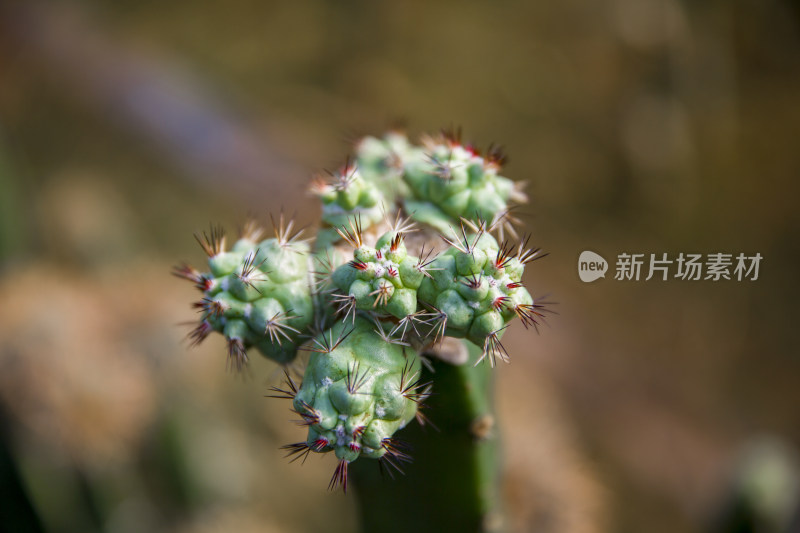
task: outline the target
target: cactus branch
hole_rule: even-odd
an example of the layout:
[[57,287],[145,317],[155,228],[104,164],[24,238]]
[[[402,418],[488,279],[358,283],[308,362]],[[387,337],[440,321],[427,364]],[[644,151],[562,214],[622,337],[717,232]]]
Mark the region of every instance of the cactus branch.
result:
[[[403,451],[384,455],[381,469],[366,461],[356,461],[349,465],[349,474],[358,499],[362,531],[412,532],[419,533],[448,531],[471,532],[493,531],[501,520],[498,490],[498,444],[491,404],[493,370],[486,364],[475,366],[469,363],[455,366],[434,358],[433,365],[435,372],[423,371],[421,381],[435,380],[435,393],[426,400],[440,432],[414,425],[404,429],[403,437],[413,449],[413,463]],[[473,360],[481,354],[481,348],[466,342]],[[397,508],[415,509],[413,513],[396,513]],[[392,470],[406,475],[393,476]],[[383,480],[382,473],[390,474]]]

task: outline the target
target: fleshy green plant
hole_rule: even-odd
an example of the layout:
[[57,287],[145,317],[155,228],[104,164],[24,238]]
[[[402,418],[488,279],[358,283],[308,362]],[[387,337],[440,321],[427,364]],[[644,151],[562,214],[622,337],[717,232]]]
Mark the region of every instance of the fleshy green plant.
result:
[[[442,405],[443,412],[433,416],[443,428],[438,439],[451,438],[450,453],[431,445],[443,468],[462,454],[462,468],[476,473],[454,491],[473,490],[469,516],[482,525],[493,510],[496,466],[489,370],[498,360],[510,360],[500,338],[516,317],[526,327],[537,327],[546,312],[545,303],[534,299],[523,284],[524,266],[544,255],[527,247],[528,239],[504,240],[506,234],[517,236],[509,211],[514,201],[524,201],[519,185],[498,174],[505,158],[494,148],[484,155],[460,141],[460,134],[445,133],[415,146],[402,134],[393,131],[382,138],[366,137],[357,143],[355,154],[340,171],[312,182],[311,190],[322,202],[322,221],[313,246],[282,217],[274,221],[275,237],[262,239],[263,230],[249,221],[229,250],[220,227],[195,236],[208,257],[208,267],[201,271],[184,264],[175,268],[175,274],[192,282],[203,294],[195,304],[201,318],[188,337],[199,344],[212,332],[222,333],[228,344],[228,366],[237,372],[247,368],[248,354],[256,351],[285,367],[286,384],[272,388],[271,396],[288,399],[301,424],[307,427],[306,439],[284,447],[288,457],[304,460],[311,453],[333,453],[338,461],[329,488],[347,488],[348,474],[359,459],[378,459],[384,471],[402,471],[412,461],[406,445],[396,435],[415,419],[423,425],[429,421],[422,408]],[[385,489],[362,486],[361,499],[370,502]],[[383,506],[374,502],[362,512],[365,521],[378,520],[375,510]],[[301,351],[311,354],[301,373],[292,365]],[[355,477],[368,484],[370,477],[358,467]],[[425,452],[425,438],[414,445]],[[442,481],[425,480],[434,487]]]
[[284,226],[283,216],[273,238],[260,240],[264,231],[251,221],[246,224],[239,238],[229,251],[225,249],[225,235],[220,227],[212,227],[209,233],[194,235],[208,257],[208,270],[202,273],[185,264],[175,267],[173,273],[194,283],[203,293],[203,298],[193,305],[202,313],[201,319],[189,336],[194,343],[200,343],[213,331],[222,333],[228,343],[228,365],[240,372],[247,363],[247,350],[254,347],[267,357],[284,365],[294,360],[312,321],[314,310],[308,264],[309,244],[298,239],[299,233],[292,234],[293,223]]

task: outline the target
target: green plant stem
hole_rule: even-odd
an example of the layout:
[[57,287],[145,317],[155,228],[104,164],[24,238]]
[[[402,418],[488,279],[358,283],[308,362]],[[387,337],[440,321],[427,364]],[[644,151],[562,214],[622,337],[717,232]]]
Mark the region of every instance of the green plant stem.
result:
[[395,473],[393,481],[387,474],[383,480],[379,469],[370,461],[356,461],[350,465],[351,477],[359,502],[362,531],[401,532],[412,531],[416,533],[450,531],[469,532],[496,531],[499,517],[497,490],[499,479],[498,438],[491,409],[493,373],[488,364],[472,365],[481,350],[467,342],[470,353],[470,362],[456,366],[437,360],[433,360],[434,374],[426,371],[422,381],[434,380],[434,393],[426,402],[430,408],[425,410],[439,431],[428,425],[424,428],[414,423],[399,433],[399,437],[411,445],[412,464],[404,466],[405,476]]

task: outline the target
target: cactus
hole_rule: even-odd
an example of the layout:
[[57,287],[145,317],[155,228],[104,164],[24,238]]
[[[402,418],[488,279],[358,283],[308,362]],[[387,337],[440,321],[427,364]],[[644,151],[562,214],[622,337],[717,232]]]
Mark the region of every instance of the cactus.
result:
[[350,328],[345,322],[337,322],[332,328],[313,339],[312,354],[305,371],[303,382],[299,390],[287,372],[287,389],[273,389],[283,397],[292,398],[294,411],[301,417],[301,424],[309,427],[306,441],[285,446],[289,456],[304,457],[311,451],[322,453],[333,451],[340,462],[331,481],[331,488],[341,483],[346,491],[348,464],[360,457],[379,459],[383,464],[399,469],[399,463],[409,459],[392,436],[396,431],[406,426],[412,419],[422,417],[417,407],[427,395],[427,385],[419,383],[420,359],[402,343],[392,342],[380,322],[371,323],[359,317]]
[[355,146],[356,158],[356,164],[365,178],[383,192],[385,198],[392,203],[398,198],[403,198],[409,195],[409,189],[403,179],[405,164],[414,159],[418,159],[423,156],[421,148],[412,145],[404,134],[399,132],[389,132],[381,139],[369,136],[360,140]]
[[248,359],[247,350],[254,347],[266,357],[280,363],[289,363],[295,358],[304,335],[308,333],[313,317],[313,307],[308,259],[310,248],[307,242],[299,239],[301,232],[293,233],[293,223],[284,224],[283,215],[275,228],[275,237],[259,241],[264,231],[254,222],[248,221],[230,250],[225,249],[226,239],[221,227],[212,227],[208,233],[196,234],[196,239],[208,257],[208,271],[202,272],[185,263],[174,268],[173,274],[190,281],[204,294],[194,305],[202,317],[188,336],[197,345],[215,330],[225,336],[228,348],[228,367],[240,372],[245,369]]
[[401,133],[389,133],[381,140],[371,137],[364,138],[357,146],[357,160],[364,176],[389,198],[399,197],[406,212],[413,218],[445,233],[450,226],[457,226],[462,218],[471,221],[485,220],[510,222],[508,212],[513,204],[527,201],[521,185],[497,174],[507,159],[499,147],[491,146],[483,156],[474,146],[462,143],[460,130],[443,131],[438,137],[423,137],[423,146],[412,146]]
[[[497,173],[504,158],[492,148],[483,156],[452,134],[426,139],[421,146],[412,145],[402,133],[390,133],[382,138],[368,137],[357,143],[355,158],[328,179],[314,179],[310,190],[322,202],[322,224],[312,249],[281,215],[273,238],[260,241],[262,230],[249,222],[232,248],[226,251],[224,235],[217,227],[197,238],[208,257],[208,270],[204,273],[182,264],[173,273],[192,282],[204,295],[195,305],[202,317],[188,337],[197,344],[215,330],[227,337],[229,366],[242,370],[247,364],[247,350],[253,347],[269,358],[285,366],[286,384],[273,387],[269,396],[291,400],[292,409],[307,430],[304,440],[282,447],[291,460],[306,459],[310,453],[333,453],[338,460],[329,488],[347,488],[348,472],[364,472],[349,465],[362,458],[377,459],[387,472],[400,471],[412,459],[396,435],[411,421],[427,422],[422,410],[433,388],[447,400],[430,402],[442,406],[446,432],[433,449],[447,465],[458,455],[476,471],[458,491],[474,503],[474,517],[492,512],[496,460],[489,432],[478,430],[490,418],[490,377],[483,369],[510,358],[500,339],[514,318],[535,329],[547,311],[544,303],[533,299],[521,280],[526,265],[544,256],[538,248],[529,250],[527,237],[514,244],[502,238],[515,220],[509,216],[510,202],[524,200],[517,185]],[[311,353],[298,385],[289,365],[300,350]],[[460,439],[457,454],[447,458],[447,438]],[[425,363],[440,369],[436,376],[421,367]],[[371,486],[369,500],[381,493]],[[364,513],[365,520],[373,521],[375,514]],[[367,483],[370,476],[357,474]]]
[[357,218],[368,226],[378,222],[383,218],[383,210],[386,203],[382,190],[371,181],[365,180],[359,167],[351,165],[349,159],[338,173],[330,173],[330,179],[319,177],[315,178],[310,187],[311,193],[318,197],[322,204],[322,221],[324,226],[317,236],[317,243],[329,243],[337,239],[337,234],[335,228],[347,224],[349,220]]
[[402,319],[417,312],[417,291],[428,270],[419,258],[409,255],[403,241],[403,233],[391,231],[380,237],[374,247],[364,245],[360,231],[341,231],[342,236],[355,248],[352,260],[336,269],[332,274],[331,279],[333,285],[342,292],[340,301],[347,302],[355,309],[389,315]]
[[441,334],[456,338],[466,338],[477,346],[484,346],[479,362],[488,356],[492,368],[498,357],[507,362],[509,356],[500,341],[502,334],[514,317],[519,317],[525,327],[536,326],[546,310],[543,303],[536,303],[522,284],[522,275],[526,264],[544,256],[539,248],[532,250],[526,248],[528,238],[520,243],[515,254],[513,245],[507,242],[500,244],[486,230],[485,224],[480,224],[475,233],[468,235],[462,223],[460,240],[443,237],[450,247],[447,251],[435,259],[430,266],[432,275],[422,280],[417,294],[421,302],[437,311],[442,318]]

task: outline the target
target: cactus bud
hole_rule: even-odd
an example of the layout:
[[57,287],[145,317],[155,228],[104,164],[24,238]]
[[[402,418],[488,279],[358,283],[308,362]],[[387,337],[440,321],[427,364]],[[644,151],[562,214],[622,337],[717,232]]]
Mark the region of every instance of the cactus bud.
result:
[[419,358],[405,346],[387,342],[385,331],[375,329],[383,327],[358,318],[352,326],[339,322],[313,340],[312,354],[307,366],[302,385],[298,388],[292,384],[287,390],[275,389],[284,394],[278,397],[292,396],[294,411],[300,415],[302,424],[309,427],[305,445],[289,445],[290,455],[307,451],[322,453],[333,451],[340,461],[330,487],[346,484],[346,475],[341,473],[342,466],[362,456],[379,459],[389,454],[390,459],[395,456],[387,447],[396,432],[418,415],[418,405],[427,395],[426,386],[418,382],[420,370]]
[[283,215],[275,226],[275,237],[259,241],[262,231],[252,222],[247,223],[240,237],[230,250],[225,250],[225,237],[221,228],[212,228],[210,233],[195,237],[208,256],[209,272],[202,273],[186,265],[177,266],[173,273],[192,282],[204,295],[195,306],[202,313],[199,323],[190,334],[193,344],[201,343],[213,330],[222,333],[228,341],[228,367],[238,371],[244,370],[247,362],[247,349],[254,347],[265,356],[283,364],[293,360],[301,343],[300,336],[308,331],[313,315],[307,256],[310,251],[308,244],[298,238],[301,232],[292,233],[293,223],[284,224]]

